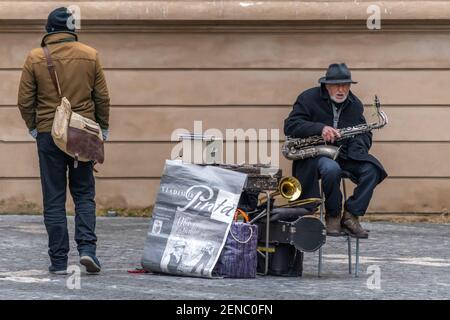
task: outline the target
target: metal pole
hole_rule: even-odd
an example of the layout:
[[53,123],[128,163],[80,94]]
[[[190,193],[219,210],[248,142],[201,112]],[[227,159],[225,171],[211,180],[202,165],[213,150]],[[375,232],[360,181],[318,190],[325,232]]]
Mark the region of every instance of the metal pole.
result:
[[[323,250],[323,249],[322,245],[319,249],[319,253],[318,272],[318,277],[321,277],[322,269]],[[322,201],[320,205],[320,219],[323,223],[324,207],[324,197],[322,187],[320,187],[320,193]]]
[[349,274],[352,274],[352,264],[351,247],[351,239],[350,235],[347,235],[348,251],[348,262]]
[[267,200],[267,204],[266,227],[266,242],[265,246],[266,250],[265,255],[265,275],[269,274],[268,273],[269,265],[269,234],[270,230],[269,226],[270,222],[270,195],[269,191],[266,191]]
[[357,238],[356,241],[356,258],[355,273],[355,277],[358,277],[359,263],[359,238]]
[[[351,239],[350,235],[347,235],[348,249],[348,260],[349,274],[352,274],[352,266],[351,247]],[[344,200],[346,203],[347,199],[347,195],[346,188],[345,177],[342,178],[342,183],[344,196]]]

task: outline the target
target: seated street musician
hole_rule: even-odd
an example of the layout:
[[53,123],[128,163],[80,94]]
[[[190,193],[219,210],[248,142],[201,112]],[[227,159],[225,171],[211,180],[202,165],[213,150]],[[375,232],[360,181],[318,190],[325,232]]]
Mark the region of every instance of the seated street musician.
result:
[[[327,235],[334,236],[340,235],[343,230],[352,236],[360,238],[368,238],[368,232],[360,225],[359,218],[365,214],[376,186],[388,176],[382,165],[375,157],[369,154],[369,150],[372,144],[372,130],[384,126],[387,122],[385,114],[381,111],[381,124],[368,125],[363,115],[364,108],[361,102],[350,90],[351,84],[356,84],[351,77],[351,72],[344,63],[338,64],[330,64],[325,76],[319,79],[320,86],[309,89],[299,95],[290,114],[284,124],[284,133],[291,141],[282,153],[289,159],[293,160],[293,174],[302,183],[303,191],[302,198],[319,197],[319,179],[321,179],[325,200],[326,223]],[[342,195],[340,189],[342,170],[350,173],[350,178],[356,185],[353,195],[349,197],[344,205],[342,217]],[[307,145],[304,149],[296,149],[299,145],[298,138],[304,138],[302,146]],[[321,140],[322,145],[317,145],[317,140]],[[307,141],[316,141],[309,146]],[[330,147],[334,148],[335,152],[330,152]],[[377,110],[380,119],[379,104]]]

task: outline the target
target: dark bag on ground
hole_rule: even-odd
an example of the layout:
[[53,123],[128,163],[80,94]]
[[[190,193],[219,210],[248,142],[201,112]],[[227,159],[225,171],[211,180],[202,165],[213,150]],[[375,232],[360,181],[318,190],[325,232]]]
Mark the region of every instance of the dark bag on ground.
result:
[[244,222],[233,221],[230,227],[230,230],[227,239],[217,263],[213,271],[213,275],[228,278],[256,278],[257,262],[257,243],[258,233],[257,226]]
[[[269,252],[269,264],[268,273],[269,275],[291,277],[295,277],[302,276],[303,266],[303,261],[304,253],[296,249],[292,244],[281,244],[275,245],[271,245],[275,251],[273,252]],[[265,269],[265,258],[259,255],[258,256],[258,267],[257,269],[259,273],[264,273]],[[263,247],[265,244],[261,243],[259,244]]]

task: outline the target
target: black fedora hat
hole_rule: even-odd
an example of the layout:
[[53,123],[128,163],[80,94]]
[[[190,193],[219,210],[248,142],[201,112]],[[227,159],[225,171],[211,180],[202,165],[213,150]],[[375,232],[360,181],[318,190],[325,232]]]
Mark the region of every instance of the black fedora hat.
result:
[[330,84],[351,83],[355,84],[358,82],[353,81],[351,78],[351,73],[345,63],[339,63],[341,64],[334,63],[329,66],[327,71],[325,77],[321,77],[319,80],[319,83],[324,84]]

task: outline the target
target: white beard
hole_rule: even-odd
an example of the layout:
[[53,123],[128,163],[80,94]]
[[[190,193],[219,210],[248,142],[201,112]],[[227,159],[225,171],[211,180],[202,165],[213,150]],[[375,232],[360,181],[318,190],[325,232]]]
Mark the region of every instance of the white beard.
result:
[[337,99],[336,97],[332,96],[330,96],[330,98],[333,102],[337,103],[341,103],[345,101],[347,99],[348,95],[345,96],[345,97],[341,99]]

